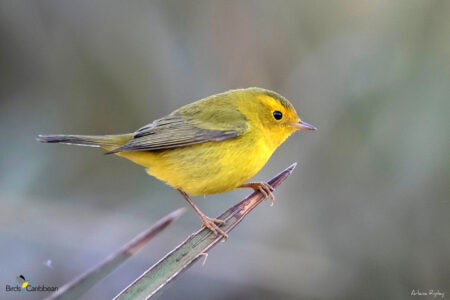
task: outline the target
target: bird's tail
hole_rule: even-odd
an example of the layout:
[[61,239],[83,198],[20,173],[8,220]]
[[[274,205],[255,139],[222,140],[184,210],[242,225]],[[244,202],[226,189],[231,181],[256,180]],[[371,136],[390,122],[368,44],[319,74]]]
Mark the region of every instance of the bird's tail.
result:
[[113,149],[122,145],[128,142],[132,138],[133,134],[129,134],[111,135],[39,135],[37,140],[44,143],[57,143],[83,146],[100,147],[104,148],[108,150]]

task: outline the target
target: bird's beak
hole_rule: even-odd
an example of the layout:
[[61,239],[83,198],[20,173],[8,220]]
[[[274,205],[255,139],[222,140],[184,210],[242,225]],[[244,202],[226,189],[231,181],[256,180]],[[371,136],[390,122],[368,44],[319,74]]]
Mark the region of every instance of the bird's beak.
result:
[[304,130],[312,130],[314,131],[318,129],[314,126],[303,121],[301,121],[297,123],[293,123],[292,126],[297,129]]

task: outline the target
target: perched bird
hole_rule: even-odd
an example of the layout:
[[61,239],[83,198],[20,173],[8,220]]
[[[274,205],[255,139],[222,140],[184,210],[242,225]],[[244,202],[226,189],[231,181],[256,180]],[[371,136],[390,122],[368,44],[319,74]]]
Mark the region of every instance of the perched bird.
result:
[[179,191],[200,217],[204,226],[226,238],[227,234],[218,227],[225,221],[206,217],[192,201],[188,195],[204,195],[227,192],[237,188],[251,188],[261,192],[273,201],[272,186],[263,182],[246,182],[262,168],[276,149],[294,132],[299,129],[316,130],[314,126],[300,120],[292,104],[282,96],[272,91],[260,88],[249,88],[232,90],[205,98],[184,106],[164,117],[144,126],[133,133],[113,135],[39,135],[38,140],[42,142],[101,147],[109,152],[106,154],[114,154],[128,159],[146,168],[147,173],[165,182]]

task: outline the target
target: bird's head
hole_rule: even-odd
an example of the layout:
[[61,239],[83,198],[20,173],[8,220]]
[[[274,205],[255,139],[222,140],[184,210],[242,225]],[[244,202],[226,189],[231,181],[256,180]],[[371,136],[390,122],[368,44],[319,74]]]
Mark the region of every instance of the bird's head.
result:
[[[244,90],[244,93],[248,95],[244,101],[246,108],[246,115],[251,121],[251,125],[260,127],[260,128],[268,140],[272,142],[275,147],[277,147],[283,142],[294,132],[298,130],[316,130],[316,127],[301,120],[292,104],[284,97],[272,91],[260,88],[249,88]],[[249,98],[252,101],[247,101]]]

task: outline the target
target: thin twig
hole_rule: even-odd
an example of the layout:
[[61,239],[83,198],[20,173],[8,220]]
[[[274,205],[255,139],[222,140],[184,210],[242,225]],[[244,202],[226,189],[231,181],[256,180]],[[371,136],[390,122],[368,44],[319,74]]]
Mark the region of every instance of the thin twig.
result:
[[103,261],[86,272],[77,277],[60,288],[59,288],[57,292],[49,296],[46,300],[61,299],[79,299],[83,294],[118,267],[122,263],[131,256],[135,254],[145,246],[148,242],[185,212],[185,208],[179,208],[161,219],[149,229],[141,233],[118,250],[110,255]]
[[[203,228],[192,234],[183,242],[145,272],[137,279],[115,297],[115,300],[148,299],[160,293],[165,286],[196,261],[201,256],[207,255],[207,251],[221,240],[223,236],[216,236],[208,229]],[[242,201],[229,209],[218,217],[226,222],[220,229],[227,233],[234,229],[236,225],[240,223],[246,215],[265,199],[262,193],[258,191],[252,194]],[[277,175],[268,182],[273,188],[277,187],[290,175],[297,164],[295,163]]]

